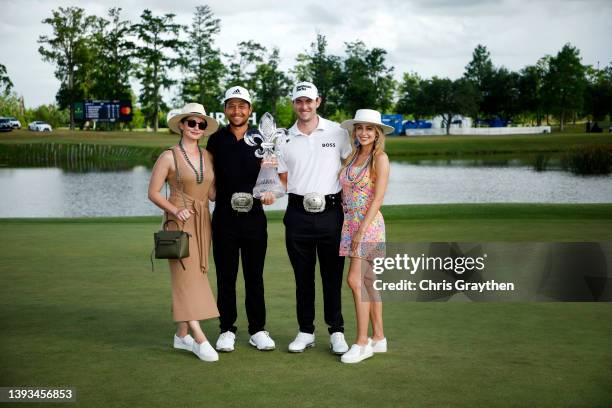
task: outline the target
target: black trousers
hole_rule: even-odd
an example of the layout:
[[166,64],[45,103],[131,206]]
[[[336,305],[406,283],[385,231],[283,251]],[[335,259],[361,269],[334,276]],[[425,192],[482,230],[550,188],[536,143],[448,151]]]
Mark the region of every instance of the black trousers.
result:
[[324,310],[324,318],[330,334],[334,332],[344,332],[344,324],[341,309],[341,288],[343,279],[344,257],[339,256],[339,251],[341,232],[343,221],[343,212],[340,206],[327,209],[321,213],[309,213],[293,206],[288,206],[284,219],[284,223],[286,227],[286,245],[289,257],[294,271],[296,286],[296,307],[299,330],[306,333],[314,333],[315,303],[315,264],[318,255],[323,290]]
[[248,322],[248,331],[251,335],[264,329],[266,321],[266,314],[263,277],[264,263],[267,247],[267,222],[265,214],[261,208],[254,207],[249,213],[238,213],[230,208],[216,208],[213,214],[212,223],[212,233],[213,255],[216,267],[217,281],[217,304],[220,315],[220,329],[221,333],[229,330],[235,333],[237,329],[235,323],[237,318],[236,295],[236,284],[239,265],[239,256],[241,257],[243,273],[245,284],[245,305]]

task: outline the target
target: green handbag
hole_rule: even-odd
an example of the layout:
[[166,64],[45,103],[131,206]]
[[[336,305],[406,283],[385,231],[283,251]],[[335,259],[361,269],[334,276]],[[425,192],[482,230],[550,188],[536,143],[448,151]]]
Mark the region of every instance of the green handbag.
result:
[[182,260],[184,258],[189,257],[189,240],[190,234],[181,230],[171,231],[167,230],[166,227],[168,223],[175,223],[179,227],[175,220],[169,220],[164,222],[162,230],[154,234],[154,250],[156,259],[178,259],[185,270]]
[[[168,220],[163,223],[162,229],[154,234],[154,248],[151,255],[152,272],[154,268],[153,261],[153,252],[156,259],[174,259],[179,260],[184,271],[186,269],[181,259],[189,257],[189,238],[191,235],[181,229],[172,231],[166,229],[167,224],[173,222],[180,228],[179,224],[173,220]],[[179,170],[175,153],[173,149],[168,149],[172,151],[178,183],[181,187],[181,195],[183,199],[184,207],[187,208],[187,206],[183,192],[183,188]]]

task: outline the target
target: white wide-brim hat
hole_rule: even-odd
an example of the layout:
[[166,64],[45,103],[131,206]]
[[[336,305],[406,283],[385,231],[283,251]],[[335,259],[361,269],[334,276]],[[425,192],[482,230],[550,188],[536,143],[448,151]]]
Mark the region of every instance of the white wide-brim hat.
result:
[[360,109],[356,111],[354,119],[346,120],[341,123],[341,127],[345,128],[351,133],[355,124],[364,123],[376,125],[381,127],[384,134],[390,134],[395,130],[394,127],[382,123],[381,119],[381,115],[378,111],[370,109]]
[[198,103],[186,103],[179,113],[171,117],[168,121],[168,126],[171,131],[175,133],[182,134],[179,125],[182,119],[193,116],[199,117],[205,120],[207,124],[206,128],[203,131],[203,136],[208,136],[216,131],[219,126],[216,120],[206,114],[204,107]]

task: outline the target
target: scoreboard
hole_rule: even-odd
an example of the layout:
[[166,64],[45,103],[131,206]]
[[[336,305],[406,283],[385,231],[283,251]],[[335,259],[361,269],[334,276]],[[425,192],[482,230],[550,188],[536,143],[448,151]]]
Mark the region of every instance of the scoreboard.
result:
[[116,121],[128,122],[132,120],[132,108],[131,101],[127,100],[97,100],[91,101],[76,102],[74,108],[75,116],[75,120],[81,121],[118,122]]

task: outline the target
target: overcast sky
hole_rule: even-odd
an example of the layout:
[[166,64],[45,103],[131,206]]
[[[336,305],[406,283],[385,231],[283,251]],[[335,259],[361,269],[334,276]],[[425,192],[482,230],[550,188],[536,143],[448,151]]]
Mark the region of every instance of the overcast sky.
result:
[[122,7],[124,17],[135,23],[144,9],[149,7],[155,14],[174,13],[178,23],[189,24],[196,5],[208,4],[221,20],[221,31],[215,43],[224,51],[231,53],[237,42],[252,39],[268,47],[276,46],[280,48],[283,70],[293,67],[296,55],[307,50],[319,31],[328,38],[330,54],[344,55],[344,43],[360,39],[369,47],[381,47],[388,51],[388,63],[395,67],[395,75],[398,80],[404,72],[414,71],[425,77],[438,76],[458,77],[462,74],[474,48],[479,43],[488,46],[494,64],[516,70],[533,63],[546,54],[556,54],[567,41],[580,49],[584,64],[604,66],[612,62],[612,0],[434,0],[426,1],[394,0],[335,0],[293,2],[265,0],[238,1],[234,0],[212,1],[125,0],[121,2],[38,0],[0,0],[0,63],[4,64],[18,94],[23,95],[27,107],[54,102],[59,83],[53,75],[54,65],[42,61],[38,52],[37,37],[50,33],[49,27],[41,23],[56,7],[76,5],[84,8],[88,14],[106,16],[106,10],[114,5]]

